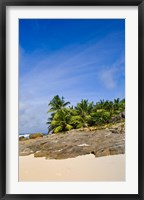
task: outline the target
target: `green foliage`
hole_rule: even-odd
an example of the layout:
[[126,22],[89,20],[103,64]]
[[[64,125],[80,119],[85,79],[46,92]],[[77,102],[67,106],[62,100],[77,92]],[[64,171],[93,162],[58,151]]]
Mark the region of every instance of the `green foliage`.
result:
[[80,116],[76,115],[75,116],[71,116],[71,124],[75,130],[76,129],[81,128],[83,124],[82,118]]
[[76,112],[79,117],[81,125],[81,127],[88,127],[89,121],[91,117],[90,114],[93,110],[94,106],[93,102],[89,103],[88,100],[81,100],[81,102],[76,104],[78,105],[75,107]]
[[89,114],[90,114],[94,107],[93,102],[89,103],[88,100],[83,100],[79,103],[76,104],[78,105],[74,108],[76,109],[78,114],[82,117],[84,117]]
[[61,126],[58,126],[54,128],[54,133],[62,132],[63,131]]
[[97,113],[96,117],[96,121],[98,124],[98,122],[103,124],[104,123],[108,123],[108,122],[110,118],[110,112],[106,111],[101,112]]
[[29,139],[23,136],[20,136],[19,139],[19,141],[24,141]]
[[54,97],[50,102],[48,105],[50,106],[50,110],[49,108],[48,112],[55,112],[65,107],[69,104],[71,103],[69,102],[65,102],[64,97],[60,98],[59,95],[58,95],[54,96]]
[[52,127],[53,125],[53,129],[54,133],[58,133],[58,132],[71,130],[73,128],[71,124],[71,114],[68,108],[64,108],[62,109],[57,111],[54,116],[52,121],[51,122]]
[[66,106],[71,103],[70,102],[66,102],[64,101],[64,97],[60,98],[57,94],[49,103],[50,109],[48,112],[52,112],[51,115],[48,120],[47,124],[49,125],[48,129],[53,132],[56,133],[68,131],[68,130],[82,128],[92,126],[97,126],[107,124],[112,122],[115,116],[117,116],[121,113],[125,111],[125,99],[121,100],[118,98],[113,101],[107,101],[101,100],[94,105],[94,103],[87,100],[81,100],[75,107],[71,106],[70,105],[68,109]]

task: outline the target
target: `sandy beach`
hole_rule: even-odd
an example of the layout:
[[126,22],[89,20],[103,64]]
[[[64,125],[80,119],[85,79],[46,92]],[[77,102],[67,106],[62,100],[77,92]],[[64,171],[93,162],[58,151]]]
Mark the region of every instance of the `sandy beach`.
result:
[[118,155],[108,156],[96,158],[93,154],[88,154],[90,155],[79,156],[75,158],[71,158],[67,159],[59,160],[40,158],[36,158],[35,159],[33,155],[25,156],[20,156],[19,159],[19,181],[125,181],[125,156],[124,154]]

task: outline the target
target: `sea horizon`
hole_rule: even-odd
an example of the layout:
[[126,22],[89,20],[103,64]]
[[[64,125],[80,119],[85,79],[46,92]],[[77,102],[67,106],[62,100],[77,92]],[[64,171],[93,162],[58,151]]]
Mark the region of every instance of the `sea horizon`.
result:
[[[19,137],[25,136],[23,137],[29,137],[30,134],[35,134],[35,132],[31,133],[19,133]],[[45,133],[41,132],[42,134],[47,135],[49,133]]]

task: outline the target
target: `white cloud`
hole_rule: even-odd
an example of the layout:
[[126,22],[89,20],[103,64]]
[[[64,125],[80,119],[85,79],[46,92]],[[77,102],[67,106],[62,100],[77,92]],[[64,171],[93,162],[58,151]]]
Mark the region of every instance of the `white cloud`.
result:
[[104,86],[105,88],[110,89],[115,89],[117,87],[119,78],[120,76],[124,76],[125,69],[124,66],[124,56],[122,56],[114,62],[112,66],[105,66],[101,68],[104,68],[100,71],[99,76],[99,78],[101,82]]
[[26,103],[21,103],[23,104],[23,108],[19,110],[19,131],[22,133],[26,133],[41,132],[41,131],[45,133],[47,132],[47,126],[46,124],[48,116],[47,112],[48,106],[47,108],[47,104],[43,103],[38,103],[38,102],[31,104],[28,103],[30,102],[24,102]]
[[108,69],[101,71],[100,78],[100,79],[106,88],[110,89],[114,89],[117,85],[117,84],[115,77],[115,70]]
[[[90,44],[83,45],[80,47],[75,46],[69,47],[64,49],[59,52],[55,52],[51,55],[46,55],[42,56],[37,53],[39,52],[34,52],[30,55],[27,55],[21,47],[22,56],[21,57],[21,63],[23,68],[27,68],[26,73],[22,73],[20,77],[20,82],[19,91],[20,95],[19,104],[19,128],[20,132],[47,132],[47,127],[46,123],[48,116],[47,112],[48,108],[48,103],[53,97],[53,96],[58,94],[65,97],[66,101],[70,101],[72,105],[79,101],[83,98],[95,101],[101,99],[101,94],[99,84],[100,80],[104,87],[108,89],[115,89],[117,86],[117,79],[121,64],[121,60],[116,61],[112,66],[105,66],[101,67],[103,62],[106,63],[106,58],[112,55],[112,51],[110,51],[108,47],[104,49],[103,47],[105,42],[105,40],[94,43],[90,42]],[[93,91],[85,90],[85,87],[93,83],[90,83],[91,80],[95,83]],[[83,85],[83,91],[79,86],[79,84]]]

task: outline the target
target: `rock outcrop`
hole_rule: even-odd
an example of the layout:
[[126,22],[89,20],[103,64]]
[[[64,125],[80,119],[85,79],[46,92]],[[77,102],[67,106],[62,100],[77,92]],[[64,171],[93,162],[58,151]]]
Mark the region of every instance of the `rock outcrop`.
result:
[[94,154],[97,157],[111,155],[120,154],[124,154],[125,152],[125,129],[124,122],[120,123],[118,123],[108,128],[97,130],[92,129],[91,132],[89,129],[85,130],[74,130],[67,132],[64,134],[52,134],[45,136],[41,138],[34,139],[30,139],[25,141],[20,141],[19,144],[19,155],[22,156],[33,154],[34,154],[35,157],[45,157],[49,159],[63,159],[75,157],[82,155],[90,154]]

